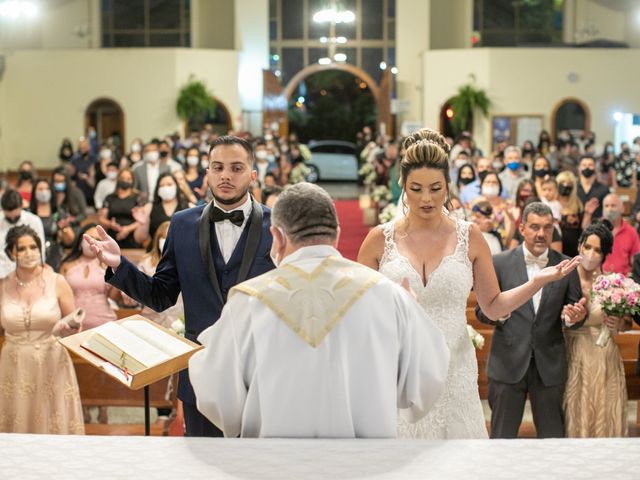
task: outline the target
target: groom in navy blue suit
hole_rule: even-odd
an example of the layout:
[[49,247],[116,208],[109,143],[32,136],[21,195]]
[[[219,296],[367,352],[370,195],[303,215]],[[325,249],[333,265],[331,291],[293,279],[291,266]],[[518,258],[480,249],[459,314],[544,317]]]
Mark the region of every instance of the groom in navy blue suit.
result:
[[[262,274],[274,268],[270,255],[272,240],[270,230],[270,210],[257,203],[249,194],[250,184],[256,180],[256,172],[253,168],[254,158],[252,146],[244,140],[234,136],[223,136],[213,142],[210,149],[207,180],[215,199],[208,205],[191,208],[177,213],[172,218],[161,260],[153,277],[147,276],[121,255],[117,243],[99,227],[100,241],[87,240],[103,262],[109,266],[105,276],[107,281],[141,303],[157,311],[163,311],[174,304],[182,291],[185,316],[186,338],[195,341],[199,334],[218,320],[231,288],[242,281]],[[186,369],[180,373],[178,396],[182,400],[187,436],[223,436],[222,432],[205,418],[197,409],[195,396]]]

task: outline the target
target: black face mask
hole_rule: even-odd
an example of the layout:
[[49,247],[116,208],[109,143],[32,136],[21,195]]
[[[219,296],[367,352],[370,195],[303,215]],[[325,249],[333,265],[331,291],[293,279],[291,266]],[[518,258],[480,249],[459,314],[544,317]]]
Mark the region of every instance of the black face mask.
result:
[[117,188],[122,190],[126,190],[132,187],[134,185],[130,182],[125,181],[121,180],[118,180],[117,183]]
[[486,171],[482,171],[478,172],[478,177],[481,183],[483,181],[486,176],[489,172],[489,170],[484,170]]
[[569,196],[571,193],[573,189],[573,186],[571,185],[559,185],[558,187],[558,191],[561,196]]
[[468,184],[473,182],[474,180],[474,178],[466,177],[468,178],[461,178],[460,177],[459,182],[464,185],[468,185]]
[[20,215],[16,217],[7,217],[5,216],[6,221],[9,223],[13,225],[17,224],[17,223],[20,219]]
[[590,168],[586,168],[581,170],[581,174],[586,178],[589,178],[593,176],[595,172],[595,170]]
[[32,173],[29,171],[20,171],[19,174],[19,179],[22,180],[31,180],[32,178]]
[[548,175],[549,175],[549,170],[547,169],[535,169],[534,172],[534,174],[536,177],[543,178]]
[[169,156],[169,152],[167,151],[160,151],[159,154],[160,158],[165,158]]

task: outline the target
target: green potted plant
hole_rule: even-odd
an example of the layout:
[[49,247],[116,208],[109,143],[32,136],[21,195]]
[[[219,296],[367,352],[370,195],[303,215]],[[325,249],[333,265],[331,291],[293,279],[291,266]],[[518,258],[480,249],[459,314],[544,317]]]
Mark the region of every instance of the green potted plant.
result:
[[471,82],[460,87],[455,96],[450,99],[450,106],[454,113],[451,124],[455,131],[459,133],[465,130],[471,130],[473,116],[476,112],[480,112],[486,118],[491,107],[491,102],[484,89],[477,88],[475,85],[475,76],[471,75]]
[[207,118],[215,115],[216,103],[211,94],[208,90],[206,84],[202,81],[195,80],[193,76],[190,76],[188,83],[181,88],[178,97],[176,104],[176,111],[178,116],[182,119],[188,122],[190,128],[199,130],[203,128]]

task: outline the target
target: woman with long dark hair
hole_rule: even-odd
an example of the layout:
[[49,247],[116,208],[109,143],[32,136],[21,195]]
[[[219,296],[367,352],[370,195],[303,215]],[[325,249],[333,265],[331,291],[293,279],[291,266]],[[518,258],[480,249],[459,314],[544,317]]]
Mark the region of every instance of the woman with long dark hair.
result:
[[[59,217],[56,203],[52,191],[51,183],[45,178],[39,178],[34,182],[29,209],[34,214],[38,216],[42,222],[44,230],[45,240],[45,255],[46,263],[52,267],[57,272],[63,252],[62,246],[58,237],[63,234],[59,231],[57,223]],[[70,243],[73,239],[73,235],[66,237]]]

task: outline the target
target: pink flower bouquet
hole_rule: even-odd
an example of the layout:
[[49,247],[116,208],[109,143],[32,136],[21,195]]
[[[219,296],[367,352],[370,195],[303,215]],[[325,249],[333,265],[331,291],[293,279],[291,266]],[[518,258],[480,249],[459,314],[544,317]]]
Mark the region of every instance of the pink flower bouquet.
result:
[[[599,305],[605,315],[617,317],[621,318],[628,315],[635,315],[640,313],[640,286],[630,278],[618,273],[605,274],[597,277],[593,284],[591,294],[591,299]],[[610,338],[610,333],[607,327],[603,325],[595,344],[602,347],[606,346]]]

